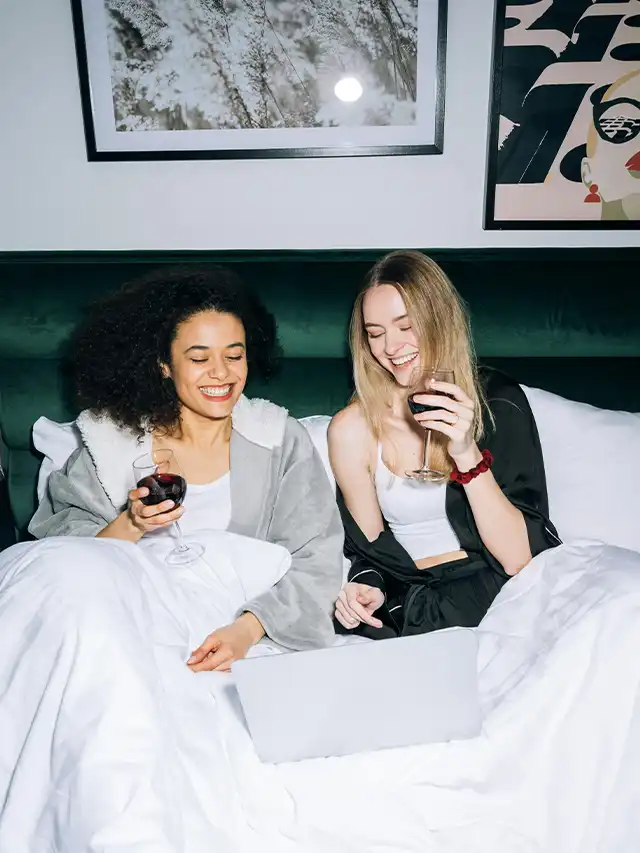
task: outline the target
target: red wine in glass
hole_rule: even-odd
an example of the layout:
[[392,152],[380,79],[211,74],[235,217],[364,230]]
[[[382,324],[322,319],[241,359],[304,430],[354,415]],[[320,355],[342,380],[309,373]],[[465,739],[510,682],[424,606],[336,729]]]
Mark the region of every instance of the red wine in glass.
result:
[[[181,470],[171,449],[158,449],[137,458],[133,463],[134,475],[138,488],[146,487],[150,493],[140,500],[145,506],[155,506],[167,500],[173,501],[174,505],[168,512],[172,511],[183,504],[187,490],[187,483],[182,473],[176,473]],[[198,542],[185,542],[178,520],[174,520],[172,526],[177,536],[177,546],[164,559],[170,565],[186,565],[204,554],[204,547]]]
[[413,415],[431,411],[437,411],[442,407],[417,402],[414,398],[428,393],[429,395],[436,396],[442,396],[451,398],[451,395],[445,393],[434,389],[430,389],[417,392],[408,396],[408,405],[410,410]]
[[[414,397],[422,395],[450,397],[452,396],[433,387],[433,381],[454,383],[454,372],[448,369],[432,368],[423,369],[418,368],[412,377],[411,390],[407,398],[407,403],[412,415],[439,410],[440,406],[418,402]],[[431,430],[426,427],[423,448],[423,462],[420,468],[406,472],[406,477],[425,483],[443,483],[446,479],[446,473],[430,468],[429,457],[431,441]]]
[[166,500],[170,500],[174,502],[175,508],[181,505],[185,498],[187,485],[185,479],[180,475],[168,473],[154,473],[154,474],[144,477],[137,483],[137,488],[141,488],[146,487],[149,491],[148,496],[141,498],[141,502],[146,506],[150,506],[159,504]]

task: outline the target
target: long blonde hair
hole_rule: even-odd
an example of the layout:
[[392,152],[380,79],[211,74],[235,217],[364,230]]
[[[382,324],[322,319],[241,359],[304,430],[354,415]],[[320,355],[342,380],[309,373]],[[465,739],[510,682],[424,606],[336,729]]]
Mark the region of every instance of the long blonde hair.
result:
[[[380,441],[385,434],[385,424],[397,385],[393,377],[372,354],[364,326],[363,305],[366,292],[380,285],[393,285],[401,295],[418,344],[421,364],[453,370],[456,384],[475,402],[474,437],[478,441],[483,431],[484,394],[478,379],[476,358],[471,336],[468,315],[463,301],[447,276],[435,261],[419,251],[394,251],[378,261],[368,274],[364,286],[356,298],[351,319],[349,335],[356,391],[354,397],[359,403],[375,438]],[[448,473],[452,470],[452,461],[446,451],[448,437],[433,431],[431,447],[431,464]]]

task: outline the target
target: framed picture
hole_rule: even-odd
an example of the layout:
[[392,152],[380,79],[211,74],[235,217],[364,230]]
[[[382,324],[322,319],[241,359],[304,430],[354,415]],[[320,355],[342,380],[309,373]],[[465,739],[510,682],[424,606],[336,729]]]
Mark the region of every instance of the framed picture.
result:
[[640,226],[640,0],[497,0],[493,74],[494,78],[485,220],[486,229],[628,229]]
[[443,142],[447,0],[71,0],[89,160],[142,160],[304,157],[442,153]]

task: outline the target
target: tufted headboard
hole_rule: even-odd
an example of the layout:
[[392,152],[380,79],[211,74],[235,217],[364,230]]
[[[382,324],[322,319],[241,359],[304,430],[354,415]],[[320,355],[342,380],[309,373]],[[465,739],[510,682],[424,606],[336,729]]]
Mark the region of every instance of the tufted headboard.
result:
[[[31,446],[31,425],[41,415],[67,421],[75,414],[60,372],[60,356],[65,340],[90,303],[125,281],[157,265],[181,263],[222,263],[232,265],[262,296],[276,316],[284,352],[282,371],[267,387],[251,384],[248,393],[272,398],[297,416],[335,412],[347,400],[351,387],[345,335],[352,301],[367,269],[383,251],[264,252],[0,254],[0,449],[14,523],[22,534],[34,507],[36,473],[39,461]],[[442,264],[469,305],[478,355],[482,360],[506,370],[519,381],[602,407],[640,411],[640,289],[637,277],[640,249],[592,250],[433,250],[428,253]],[[6,528],[9,515],[5,496],[4,519]]]

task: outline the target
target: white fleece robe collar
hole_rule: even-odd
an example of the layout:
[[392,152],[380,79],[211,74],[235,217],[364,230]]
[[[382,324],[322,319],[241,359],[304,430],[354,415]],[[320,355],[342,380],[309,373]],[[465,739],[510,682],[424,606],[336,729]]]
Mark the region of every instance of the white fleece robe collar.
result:
[[[129,490],[135,485],[133,463],[136,458],[152,450],[151,432],[139,438],[129,430],[120,427],[107,417],[96,415],[87,410],[78,415],[76,423],[84,444],[92,458],[98,478],[113,506],[118,510],[126,503]],[[267,400],[246,398],[243,394],[232,411],[232,428],[249,441],[270,450],[283,443],[288,414],[287,410]]]

